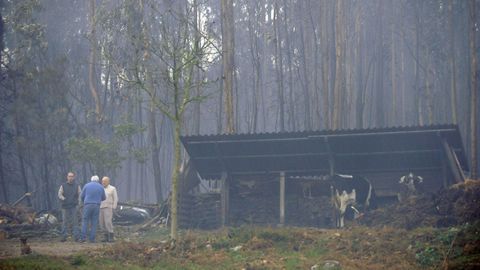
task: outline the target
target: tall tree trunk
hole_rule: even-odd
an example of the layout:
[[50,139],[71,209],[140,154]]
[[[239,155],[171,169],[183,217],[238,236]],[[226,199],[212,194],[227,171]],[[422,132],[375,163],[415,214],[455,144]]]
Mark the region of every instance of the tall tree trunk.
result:
[[47,192],[44,192],[45,196],[46,209],[50,210],[52,207],[51,197],[50,195],[53,188],[51,185],[49,169],[50,159],[48,154],[47,143],[46,137],[45,134],[46,131],[42,131],[42,150],[43,180],[45,189],[38,187],[39,191],[41,190],[45,190]]
[[[312,126],[311,123],[311,110],[310,105],[311,101],[310,94],[310,79],[308,74],[309,70],[308,65],[308,61],[309,57],[306,55],[308,54],[307,49],[307,43],[306,45],[307,40],[306,29],[307,29],[305,21],[307,19],[303,18],[300,18],[301,22],[300,26],[301,58],[301,74],[303,75],[303,79],[301,79],[302,87],[304,94],[304,104],[303,102],[305,112],[304,117],[304,130],[310,130]],[[301,1],[302,8],[301,10],[303,15],[306,11],[306,8],[303,7],[305,1]]]
[[392,19],[391,26],[391,71],[392,93],[392,107],[391,116],[389,121],[389,125],[395,125],[398,123],[397,120],[397,92],[396,69],[396,45],[395,36],[394,34],[396,26],[396,22],[395,1],[393,0],[391,2]]
[[[3,58],[4,44],[4,28],[3,17],[0,9],[0,64],[4,63],[3,62]],[[0,81],[4,80],[3,79],[3,69],[4,68],[0,69]]]
[[433,100],[431,88],[431,83],[435,80],[432,77],[432,82],[430,80],[430,75],[431,75],[429,71],[430,67],[430,56],[429,49],[430,48],[426,47],[425,52],[425,95],[426,95],[425,99],[426,103],[428,120],[428,124],[431,125],[433,124]]
[[[194,23],[193,28],[195,34],[194,38],[195,50],[196,52],[200,46],[200,39],[201,41],[199,26],[199,17],[198,4],[197,0],[193,0]],[[199,136],[200,132],[201,112],[201,102],[196,102],[194,106],[194,134]],[[202,74],[201,68],[195,67],[195,74],[194,78],[196,83],[195,92],[196,96],[200,97],[201,93],[200,83],[203,79]]]
[[344,30],[344,9],[343,0],[336,1],[335,24],[335,43],[336,61],[335,76],[334,97],[333,118],[332,125],[333,129],[337,129],[341,127],[341,108],[344,77],[344,44],[345,39]]
[[420,38],[421,32],[420,34],[421,22],[420,15],[418,14],[419,4],[417,1],[416,6],[417,14],[416,12],[415,43],[415,63],[414,67],[415,87],[414,86],[415,94],[415,102],[417,117],[418,125],[423,126],[423,116],[422,103],[421,101],[422,97],[421,93],[422,91],[420,85],[419,75],[420,71]]
[[[25,193],[31,191],[28,182],[27,174],[25,166],[24,155],[24,149],[23,151],[24,146],[21,145],[23,135],[21,131],[21,128],[18,109],[15,109],[13,118],[14,122],[14,126],[16,142],[16,148],[20,169],[21,176]],[[15,79],[13,79],[13,98],[16,102],[19,99],[18,94],[17,87]],[[30,196],[27,196],[27,204],[32,207],[32,203],[30,197]]]
[[293,77],[292,52],[290,38],[289,25],[288,20],[287,11],[289,11],[289,7],[286,0],[284,0],[284,13],[283,11],[284,19],[284,31],[285,37],[286,57],[288,69],[288,88],[289,104],[288,108],[289,112],[289,118],[288,122],[289,130],[293,131],[296,130],[295,111],[295,102],[293,92],[294,87],[293,86]]
[[383,15],[384,11],[383,6],[384,1],[378,1],[377,21],[377,25],[378,29],[376,29],[377,33],[376,44],[376,67],[375,78],[376,86],[375,84],[376,94],[375,109],[376,121],[376,127],[381,127],[385,126],[385,119],[384,96],[384,82],[383,78],[384,72],[384,61],[383,26]]
[[405,94],[406,95],[406,86],[405,79],[406,81],[405,70],[405,35],[403,31],[402,33],[402,37],[400,45],[400,55],[401,65],[400,69],[401,78],[400,82],[401,86],[401,100],[400,102],[402,125],[406,125],[406,110],[405,108],[406,104],[405,100],[406,100]]
[[235,133],[233,99],[233,90],[234,68],[234,25],[233,0],[221,0],[222,36],[222,51],[223,73],[223,90],[225,93],[225,102],[226,124],[226,133]]
[[[133,169],[133,159],[131,154],[130,154],[129,155],[127,161],[127,196],[128,200],[132,200],[133,198],[132,189],[133,191],[133,179],[132,175]],[[127,121],[130,122],[132,121],[132,117],[134,114],[134,102],[131,97],[127,102]],[[133,138],[129,137],[128,142],[128,144],[129,154],[134,147],[134,143]],[[141,107],[139,103],[138,108],[139,106],[138,112],[139,112],[138,116],[140,119],[141,115]],[[135,177],[136,180],[140,179],[137,177]],[[142,125],[142,123],[139,124]]]
[[[150,40],[149,38],[145,20],[142,12],[142,28],[141,30],[142,34],[144,51],[143,58],[143,66],[145,74],[145,86],[150,97],[149,112],[149,129],[150,145],[152,152],[152,163],[157,203],[163,202],[162,188],[161,173],[159,157],[160,151],[160,146],[157,139],[157,133],[155,112],[155,101],[157,97],[155,88],[152,76],[152,72],[149,67],[150,61]],[[141,9],[143,13],[144,2],[141,0]]]
[[450,46],[449,62],[450,64],[450,73],[451,77],[450,80],[451,86],[450,91],[451,89],[450,95],[452,118],[452,123],[457,123],[457,100],[456,77],[456,65],[455,42],[454,21],[453,0],[449,0],[449,30],[450,38],[449,36]]
[[356,102],[356,112],[355,114],[356,118],[355,120],[356,128],[363,128],[363,117],[365,97],[365,93],[363,85],[365,80],[364,75],[365,64],[366,54],[363,50],[364,38],[365,29],[361,27],[361,18],[360,9],[361,8],[357,7],[357,13],[355,17],[356,20],[355,25],[355,31],[357,36],[356,40],[355,53],[358,59],[356,65],[356,84],[358,84],[358,88]]
[[329,21],[329,5],[330,1],[323,1],[321,7],[323,7],[321,11],[321,23],[322,53],[322,76],[323,98],[323,106],[324,128],[328,130],[331,126],[330,121],[331,116],[330,115],[329,97],[330,87],[329,79],[330,69],[329,70],[330,65],[329,38],[329,29],[328,25]]
[[217,121],[217,134],[219,134],[223,132],[223,115],[224,113],[223,108],[224,106],[223,102],[224,96],[224,92],[223,79],[222,79],[219,84],[220,92],[218,102]]
[[[3,123],[4,125],[3,121],[0,120],[0,186],[2,190],[2,194],[3,196],[4,202],[8,204],[9,203],[8,192],[8,187],[6,184],[5,176],[4,172],[3,155],[3,144],[2,140],[3,134],[2,136]],[[0,23],[1,25],[1,21]]]
[[260,89],[261,67],[259,56],[258,39],[257,35],[254,33],[256,32],[253,25],[254,19],[255,8],[253,5],[249,7],[248,27],[248,31],[250,42],[250,52],[252,60],[252,89],[251,98],[252,96],[251,107],[251,114],[250,118],[249,131],[254,133],[257,131],[258,119],[258,97]]
[[[160,145],[158,144],[156,122],[155,111],[153,101],[150,106],[149,115],[149,127],[150,139],[152,155],[152,160],[154,180],[155,185],[155,189],[157,197],[157,203],[163,202],[162,188],[161,179],[161,172],[159,156],[160,152]],[[146,75],[149,77],[151,75]],[[154,84],[153,83],[148,84]]]
[[171,239],[177,239],[178,235],[178,219],[177,212],[178,208],[177,203],[178,199],[178,181],[181,164],[181,152],[180,145],[181,125],[181,121],[178,115],[176,120],[175,118],[174,125],[174,166],[172,176],[172,189],[171,212],[171,217],[172,215],[171,224]]
[[[312,128],[316,129],[320,129],[321,123],[321,93],[320,95],[321,90],[319,86],[318,80],[319,74],[318,76],[319,69],[318,64],[319,66],[319,49],[317,31],[314,19],[313,11],[314,11],[310,0],[306,4],[307,8],[306,10],[311,26],[311,40],[310,44],[313,44],[313,52],[314,56],[313,59],[313,63],[310,67],[312,70],[311,76],[313,77],[313,85],[312,89],[313,91],[313,95],[314,117],[312,117],[313,123]],[[317,30],[320,31],[320,29]]]
[[279,117],[280,127],[281,132],[285,131],[285,115],[284,102],[285,104],[284,95],[284,86],[283,63],[283,59],[282,52],[280,31],[278,23],[279,11],[278,5],[279,4],[275,3],[274,14],[274,20],[275,46],[275,64],[277,76],[278,86],[278,94],[280,113]]
[[476,38],[476,30],[478,22],[476,19],[476,13],[475,0],[470,0],[470,5],[469,9],[470,13],[470,29],[469,33],[470,37],[470,48],[471,56],[470,54],[471,65],[470,70],[471,68],[471,99],[470,112],[471,150],[471,179],[478,179],[477,170],[478,163],[477,156],[477,141],[478,137],[477,116],[477,102],[478,94],[479,90],[477,86],[477,61]]
[[90,42],[91,46],[90,46],[89,69],[89,87],[95,104],[95,108],[96,120],[99,124],[102,120],[102,114],[100,100],[96,84],[96,72],[95,68],[96,60],[96,48],[97,44],[96,35],[96,11],[95,4],[96,0],[90,0],[90,21],[91,27],[90,38]]

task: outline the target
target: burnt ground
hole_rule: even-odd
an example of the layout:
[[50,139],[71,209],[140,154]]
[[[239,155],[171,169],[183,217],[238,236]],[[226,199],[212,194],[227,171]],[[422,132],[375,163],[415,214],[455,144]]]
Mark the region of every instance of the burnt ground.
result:
[[[100,250],[107,245],[106,244],[100,243],[75,243],[71,241],[65,242],[60,242],[58,238],[52,239],[36,238],[30,238],[28,243],[31,248],[36,254],[49,256],[65,256],[67,257],[76,254],[80,252],[89,251],[95,251]],[[10,258],[17,257],[21,255],[21,245],[19,239],[8,239],[0,241],[0,259]]]
[[119,240],[113,244],[81,244],[72,242],[60,243],[57,238],[33,238],[29,240],[32,248],[37,255],[31,256],[19,256],[19,239],[9,239],[0,241],[0,269],[7,269],[119,269],[313,269],[326,269],[325,264],[332,261],[339,264],[334,269],[480,269],[480,183],[473,181],[468,181],[433,194],[426,194],[409,198],[404,202],[387,206],[368,213],[356,221],[348,223],[345,229],[325,229],[294,227],[279,228],[246,226],[213,231],[183,231],[180,240],[173,245],[168,240],[168,228],[159,228],[140,233],[132,233],[136,229],[129,227],[122,227],[119,232]]

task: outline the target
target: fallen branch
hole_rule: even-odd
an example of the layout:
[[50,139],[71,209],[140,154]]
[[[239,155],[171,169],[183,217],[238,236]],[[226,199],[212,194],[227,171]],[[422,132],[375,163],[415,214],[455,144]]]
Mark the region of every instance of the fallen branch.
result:
[[448,268],[448,259],[450,254],[453,249],[454,244],[460,231],[461,230],[457,231],[454,237],[446,254],[444,258],[443,265],[443,269],[447,270]]

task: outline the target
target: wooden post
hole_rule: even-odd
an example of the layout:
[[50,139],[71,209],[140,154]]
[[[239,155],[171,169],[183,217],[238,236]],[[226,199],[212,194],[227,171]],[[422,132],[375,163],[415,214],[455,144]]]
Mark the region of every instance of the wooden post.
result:
[[280,175],[280,226],[284,226],[285,224],[285,172],[281,172]]
[[228,225],[229,205],[229,178],[227,173],[223,171],[221,181],[221,199],[222,219],[222,227],[226,226]]
[[324,143],[325,141],[326,148],[328,152],[329,170],[329,175],[332,176],[335,174],[335,161],[333,153],[331,150],[330,143],[329,145],[328,137],[324,137]]
[[447,188],[449,183],[448,178],[448,171],[447,162],[444,157],[443,159],[442,157],[442,176],[443,184],[443,188]]

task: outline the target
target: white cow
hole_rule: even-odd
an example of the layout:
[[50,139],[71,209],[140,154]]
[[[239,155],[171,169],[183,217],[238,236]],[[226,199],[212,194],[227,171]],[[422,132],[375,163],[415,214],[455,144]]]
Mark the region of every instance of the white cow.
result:
[[402,190],[397,194],[398,198],[399,201],[403,201],[406,197],[413,195],[416,195],[423,192],[423,179],[421,176],[415,175],[411,172],[407,175],[405,175],[400,178],[399,182],[402,186]]
[[[337,212],[336,226],[341,228],[344,227],[344,222],[345,214],[348,208],[352,209],[357,217],[367,210],[376,206],[376,196],[372,185],[367,179],[359,176],[345,175],[334,175],[329,180],[334,192],[334,205]],[[361,209],[362,213],[357,209],[357,207]]]

